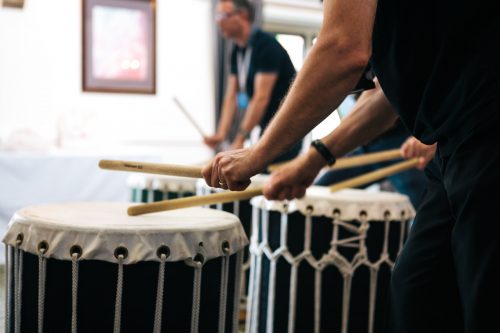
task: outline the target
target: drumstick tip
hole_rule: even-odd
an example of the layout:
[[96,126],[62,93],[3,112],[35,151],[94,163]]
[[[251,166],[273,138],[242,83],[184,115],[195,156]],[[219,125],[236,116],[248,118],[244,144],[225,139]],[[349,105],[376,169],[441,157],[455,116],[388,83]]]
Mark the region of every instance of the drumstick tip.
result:
[[135,207],[129,207],[127,210],[127,214],[130,216],[136,216],[140,214],[138,213],[137,213],[136,209],[133,208]]

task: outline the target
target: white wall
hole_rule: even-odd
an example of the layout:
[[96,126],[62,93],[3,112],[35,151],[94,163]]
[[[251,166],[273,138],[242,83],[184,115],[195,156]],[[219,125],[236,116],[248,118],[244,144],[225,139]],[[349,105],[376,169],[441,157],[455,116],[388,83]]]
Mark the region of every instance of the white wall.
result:
[[199,134],[172,102],[172,96],[176,95],[197,120],[206,133],[212,133],[214,126],[214,101],[213,70],[210,1],[198,0],[157,0],[157,95],[119,94],[81,92],[81,0],[35,0],[26,2],[23,10],[6,8],[0,8],[0,146],[8,143],[14,132],[24,129],[50,144],[57,142],[58,132],[64,131],[63,149],[78,146],[101,148],[129,145],[163,146],[171,144],[203,146]]

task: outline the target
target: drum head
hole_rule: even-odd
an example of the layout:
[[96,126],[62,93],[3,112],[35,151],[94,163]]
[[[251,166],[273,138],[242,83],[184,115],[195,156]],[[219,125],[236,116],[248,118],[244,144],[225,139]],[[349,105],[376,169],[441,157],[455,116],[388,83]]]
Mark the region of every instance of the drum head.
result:
[[42,241],[48,245],[46,256],[64,260],[71,260],[70,247],[79,246],[82,250],[82,259],[92,259],[116,262],[115,254],[116,248],[125,248],[127,252],[126,264],[151,260],[158,261],[158,249],[166,246],[171,250],[167,261],[180,261],[200,254],[207,260],[224,255],[227,247],[231,255],[248,245],[248,240],[237,216],[226,212],[205,208],[195,208],[181,209],[132,217],[127,215],[128,203],[68,203],[32,206],[21,209],[14,215],[9,224],[9,228],[3,240],[6,244],[13,246],[21,239],[20,249],[36,254]]

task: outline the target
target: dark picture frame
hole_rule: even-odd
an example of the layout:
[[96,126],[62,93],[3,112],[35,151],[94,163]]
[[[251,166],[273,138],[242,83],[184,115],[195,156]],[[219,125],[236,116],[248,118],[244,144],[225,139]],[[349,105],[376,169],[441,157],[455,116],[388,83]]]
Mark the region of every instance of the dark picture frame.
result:
[[156,0],[82,0],[82,91],[94,92],[125,93],[156,94]]
[[17,8],[22,9],[24,6],[24,0],[0,0],[0,7],[6,7]]

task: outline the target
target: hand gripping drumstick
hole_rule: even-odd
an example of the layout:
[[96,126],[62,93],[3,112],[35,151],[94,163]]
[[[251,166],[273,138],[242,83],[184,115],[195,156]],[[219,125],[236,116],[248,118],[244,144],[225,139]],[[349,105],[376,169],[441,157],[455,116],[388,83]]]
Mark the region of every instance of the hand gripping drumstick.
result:
[[[124,171],[168,175],[196,178],[202,178],[200,166],[188,166],[172,164],[154,163],[132,161],[114,160],[101,160],[99,163],[99,168],[120,171]],[[345,168],[352,167],[389,160],[398,158],[402,158],[398,148],[377,153],[372,153],[358,156],[339,158],[333,167],[334,168]],[[274,165],[276,168],[281,165]]]
[[[399,148],[372,153],[367,153],[362,155],[346,157],[337,159],[336,163],[331,167],[326,167],[326,169],[340,169],[354,167],[369,164],[387,161],[402,158]],[[284,163],[274,164],[269,166],[268,170],[272,172],[288,162],[282,162]]]
[[173,97],[174,102],[175,102],[178,107],[188,119],[191,123],[196,129],[202,137],[205,137],[206,136],[201,128],[195,120],[187,110],[180,102],[176,97]]
[[[129,207],[127,213],[131,216],[176,209],[236,201],[249,199],[255,196],[262,195],[263,187],[255,187],[244,191],[234,192],[229,191],[201,196],[195,196],[136,205]],[[340,182],[330,187],[331,193],[345,188],[363,185],[399,172],[415,167],[418,163],[418,158],[415,158],[357,177],[352,178],[348,180]]]

